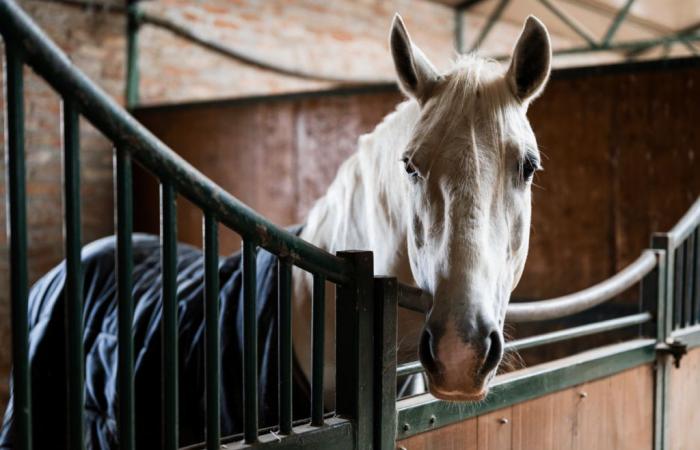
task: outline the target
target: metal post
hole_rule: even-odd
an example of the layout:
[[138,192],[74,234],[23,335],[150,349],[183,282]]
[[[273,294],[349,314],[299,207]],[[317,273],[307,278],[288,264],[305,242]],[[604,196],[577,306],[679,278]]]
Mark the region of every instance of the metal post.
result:
[[373,381],[374,365],[373,349],[374,309],[372,304],[373,292],[373,257],[371,252],[345,251],[336,254],[351,264],[354,269],[354,275],[351,282],[337,286],[336,313],[336,355],[343,355],[336,359],[336,411],[339,416],[349,418],[355,422],[355,436],[357,448],[372,450],[374,443],[373,433],[374,427],[374,417],[373,405],[374,385]]
[[163,448],[167,450],[176,450],[178,446],[178,353],[177,274],[177,237],[176,194],[174,187],[170,182],[164,180],[161,184],[161,259],[162,281],[162,323],[161,330],[162,334],[163,382]]
[[251,239],[243,239],[243,295],[244,299],[243,326],[243,339],[244,353],[243,357],[244,373],[244,435],[245,443],[250,444],[257,441],[258,429],[258,378],[257,365],[258,361],[256,299],[256,245]]
[[325,310],[325,277],[318,275],[313,275],[312,315],[312,348],[311,413],[311,421],[312,425],[319,426],[323,425],[324,405],[323,398],[324,380],[324,376]]
[[118,309],[118,379],[119,409],[118,423],[120,448],[127,450],[135,448],[134,370],[133,345],[133,336],[132,332],[133,320],[132,280],[133,258],[132,243],[133,221],[132,162],[130,154],[124,149],[115,149],[115,193],[117,209],[115,218],[117,231],[117,287]]
[[138,36],[140,25],[140,21],[139,0],[128,0],[127,13],[127,59],[126,66],[127,70],[126,77],[126,90],[125,94],[127,107],[132,108],[138,105],[140,95],[139,86],[140,78],[138,64],[139,59],[138,48]]
[[219,313],[219,268],[218,245],[218,225],[214,217],[209,213],[205,213],[203,226],[205,283],[205,302],[206,352],[205,356],[206,368],[206,445],[208,450],[218,450],[220,446],[220,340]]
[[[652,247],[659,250],[659,275],[657,297],[657,307],[656,336],[657,344],[663,344],[670,335],[672,329],[673,303],[674,252],[667,233],[655,233],[652,238]],[[669,385],[671,365],[670,356],[666,353],[657,353],[655,372],[654,423],[654,450],[665,450],[668,446],[669,441],[668,432]]]
[[64,153],[63,157],[64,183],[65,250],[66,266],[65,305],[67,364],[67,400],[68,410],[67,418],[68,432],[66,437],[67,447],[75,450],[84,448],[83,429],[84,403],[83,310],[82,289],[81,242],[80,190],[79,135],[79,119],[78,108],[71,98],[63,98],[63,125]]
[[291,302],[292,266],[288,260],[280,259],[278,263],[278,314],[279,326],[278,330],[279,366],[279,383],[280,433],[285,434],[291,434],[293,430],[292,425],[293,416],[292,411],[292,329],[291,325],[292,319]]
[[7,135],[7,180],[9,208],[8,237],[10,244],[10,284],[12,341],[15,444],[18,449],[32,449],[31,428],[31,396],[28,336],[28,288],[27,255],[26,188],[25,173],[23,81],[23,62],[20,52],[12,43],[5,41],[6,59],[6,91],[7,113],[6,125]]
[[397,280],[392,277],[376,277],[374,281],[374,310],[375,338],[374,347],[375,365],[374,394],[375,406],[374,410],[375,436],[374,445],[377,450],[394,450],[396,435],[396,394],[397,362],[396,344],[397,340],[397,311],[398,299]]

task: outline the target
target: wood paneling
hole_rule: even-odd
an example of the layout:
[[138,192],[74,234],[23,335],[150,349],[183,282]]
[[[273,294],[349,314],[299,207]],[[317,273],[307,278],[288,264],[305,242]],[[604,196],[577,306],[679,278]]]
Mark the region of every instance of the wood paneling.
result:
[[653,368],[649,364],[622,372],[618,374],[525,402],[455,424],[417,435],[397,443],[397,446],[410,450],[422,450],[467,448],[478,450],[553,450],[567,449],[588,450],[643,450],[653,448]]
[[700,348],[694,348],[683,358],[679,369],[672,368],[670,380],[670,405],[669,418],[670,450],[679,450],[696,449],[700,447],[700,399]]
[[[542,97],[533,104],[528,114],[543,152],[545,172],[537,174],[533,197],[533,223],[530,255],[515,297],[534,299],[551,297],[582,289],[608,277],[634,259],[648,243],[651,232],[670,228],[700,192],[700,127],[696,126],[699,113],[700,65],[689,62],[651,70],[648,66],[557,72]],[[195,105],[149,108],[137,111],[137,116],[177,152],[234,195],[282,226],[302,221],[314,200],[324,192],[343,160],[354,151],[357,137],[375,126],[401,100],[397,92],[387,90],[359,93],[350,91],[312,96],[297,95],[268,99],[253,99]],[[154,189],[139,186],[137,198],[137,229],[156,232],[158,215]],[[180,209],[180,239],[197,244],[202,241],[199,215],[183,204]],[[221,250],[227,252],[238,248],[238,236],[224,232]]]

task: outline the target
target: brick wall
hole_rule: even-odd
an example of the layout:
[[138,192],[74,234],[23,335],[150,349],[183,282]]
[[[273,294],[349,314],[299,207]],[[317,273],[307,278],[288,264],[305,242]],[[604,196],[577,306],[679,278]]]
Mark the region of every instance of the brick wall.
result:
[[[299,0],[292,2],[281,0],[209,0],[198,2],[183,0],[145,1],[142,7],[150,13],[192,27],[196,32],[269,61],[303,70],[350,78],[372,78],[388,80],[394,75],[387,47],[388,30],[395,10],[403,14],[414,37],[439,66],[446,66],[452,55],[452,10],[424,0],[347,0],[335,1]],[[142,102],[150,104],[325,88],[329,83],[301,80],[258,70],[205,50],[166,31],[146,24],[140,32],[140,67]],[[60,99],[47,85],[27,69],[25,83],[26,138],[30,273],[30,282],[34,281],[63,258],[62,233]],[[125,21],[120,15],[94,8],[41,1],[20,0],[21,5],[89,77],[117,99],[122,100],[125,66]],[[112,232],[112,155],[110,144],[84,120],[81,124],[81,146],[83,242],[88,242]],[[4,137],[0,129],[0,309],[0,410],[4,411],[10,355],[8,246],[5,225],[6,212],[5,197]]]
[[[28,69],[25,69],[25,119],[29,238],[29,276],[32,283],[63,258],[62,238],[61,149],[62,142],[60,126],[61,100],[46,83]],[[118,16],[106,13],[88,12],[72,7],[36,1],[21,1],[21,5],[89,77],[118,99],[122,97],[124,73],[124,20]],[[81,156],[83,241],[88,242],[112,232],[112,160],[110,143],[84,120],[81,123]],[[9,249],[6,232],[5,140],[3,127],[0,131],[0,408],[4,412],[10,361],[9,292]],[[4,63],[4,48],[1,43],[0,62]],[[4,104],[4,89],[0,99]]]

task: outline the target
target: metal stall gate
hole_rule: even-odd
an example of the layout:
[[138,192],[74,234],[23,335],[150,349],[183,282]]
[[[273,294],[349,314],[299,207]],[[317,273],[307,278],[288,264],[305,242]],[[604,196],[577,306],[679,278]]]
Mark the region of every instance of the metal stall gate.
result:
[[[674,398],[674,386],[697,375],[689,363],[690,372],[678,372],[673,366],[687,348],[700,344],[700,279],[699,248],[700,200],[670,233],[655,235],[652,249],[645,250],[637,260],[610,279],[585,290],[557,299],[510,305],[507,318],[510,322],[546,320],[570,316],[598,305],[639,284],[639,309],[633,314],[509,342],[507,349],[517,350],[618,329],[637,327],[636,338],[497,377],[492,394],[481,404],[456,406],[425,394],[396,401],[396,379],[422,371],[419,362],[396,367],[396,305],[423,311],[427,303],[419,290],[398,284],[394,278],[373,278],[372,252],[341,252],[334,256],[275,226],[213,183],[163,144],[81,73],[12,0],[0,0],[0,27],[6,51],[7,150],[15,417],[16,448],[32,449],[32,411],[42,400],[31,396],[27,317],[28,279],[24,145],[23,68],[28,65],[60,94],[63,100],[65,253],[67,268],[67,436],[57,436],[69,449],[83,448],[84,387],[83,306],[81,298],[79,116],[85,117],[114,143],[119,327],[118,340],[119,441],[122,448],[134,448],[133,300],[131,296],[132,246],[132,163],[143,166],[160,181],[163,317],[163,412],[162,431],[167,449],[178,448],[178,387],[176,281],[176,197],[181,194],[203,212],[204,246],[206,347],[206,442],[199,446],[214,450],[226,442],[229,448],[260,447],[288,448],[391,449],[397,444],[422,449],[435,433],[489,413],[645,365],[653,369],[654,385],[649,391],[655,429],[650,447],[666,449],[674,439],[668,432],[690,407],[693,399]],[[244,434],[222,439],[219,427],[221,382],[218,314],[217,227],[219,223],[242,235],[244,308]],[[255,251],[261,247],[279,258],[278,324],[280,397],[279,422],[273,429],[260,429],[258,421],[255,279]],[[311,418],[303,423],[292,423],[291,274],[294,265],[313,275]],[[323,304],[325,280],[335,284],[337,324],[336,352],[345,356],[337,361],[336,412],[324,415],[323,392]]]

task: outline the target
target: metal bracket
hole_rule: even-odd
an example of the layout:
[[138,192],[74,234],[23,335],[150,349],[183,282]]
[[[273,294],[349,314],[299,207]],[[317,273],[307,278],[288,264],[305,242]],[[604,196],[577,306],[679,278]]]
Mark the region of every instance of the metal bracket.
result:
[[669,338],[664,342],[656,345],[656,350],[657,354],[670,354],[674,359],[674,366],[679,369],[680,366],[680,362],[683,356],[687,354],[688,350],[687,345],[681,341]]

